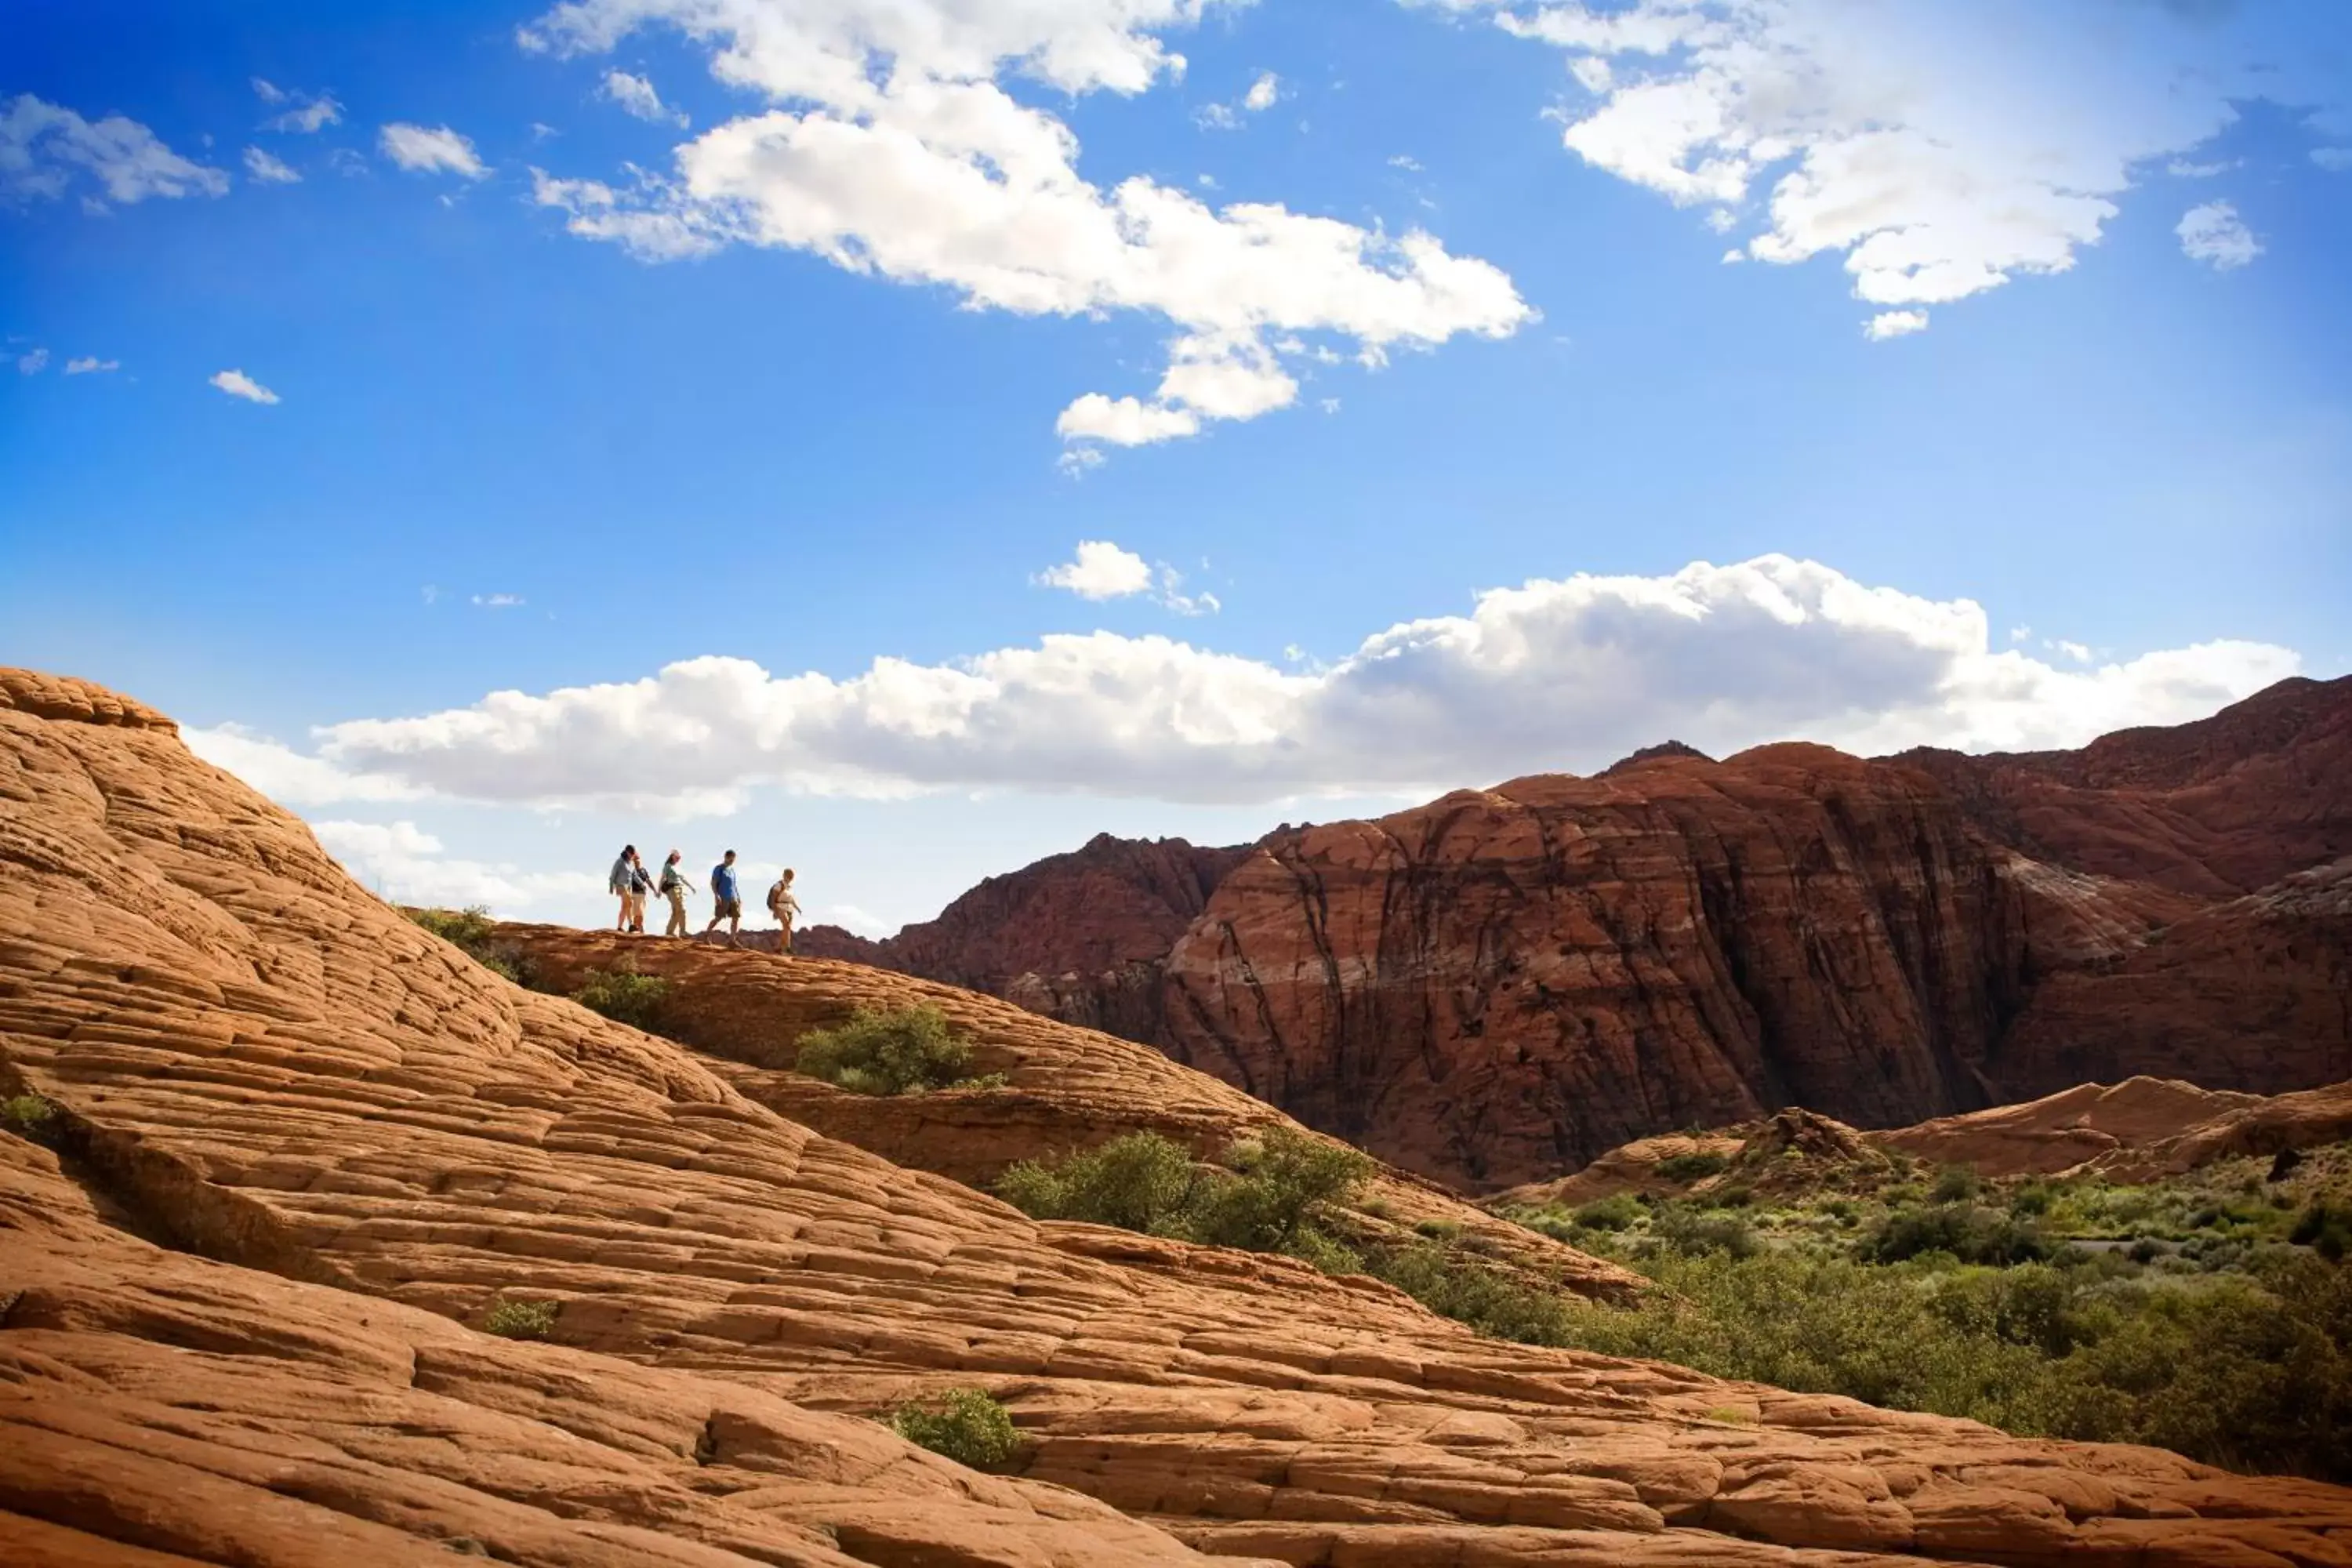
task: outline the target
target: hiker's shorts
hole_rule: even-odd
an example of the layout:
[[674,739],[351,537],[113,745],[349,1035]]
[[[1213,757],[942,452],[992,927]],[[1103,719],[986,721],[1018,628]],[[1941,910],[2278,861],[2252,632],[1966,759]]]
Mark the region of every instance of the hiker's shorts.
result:
[[714,900],[714,919],[741,919],[741,904],[739,899],[721,899]]

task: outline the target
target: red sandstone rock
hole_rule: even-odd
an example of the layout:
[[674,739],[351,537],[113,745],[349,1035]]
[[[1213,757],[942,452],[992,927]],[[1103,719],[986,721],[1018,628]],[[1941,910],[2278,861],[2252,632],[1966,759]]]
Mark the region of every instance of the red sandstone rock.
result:
[[[0,1526],[16,1562],[419,1563],[477,1548],[526,1564],[923,1564],[1054,1568],[1187,1562],[1186,1547],[1298,1564],[1885,1564],[1931,1553],[2018,1564],[2352,1563],[2352,1492],[2306,1482],[2231,1477],[2154,1450],[2015,1440],[1977,1426],[1714,1380],[1670,1367],[1483,1341],[1369,1280],[1328,1279],[1300,1264],[1027,1218],[966,1188],[826,1138],[744,1096],[696,1054],[498,979],[363,893],[288,816],[188,755],[169,731],[56,716],[17,699],[0,713],[0,844],[19,896],[0,903],[0,1086],[58,1105],[68,1166],[0,1136]],[[977,1384],[1012,1407],[1026,1444],[1009,1478],[960,1472],[856,1420],[916,1393]],[[500,1299],[557,1302],[554,1346],[509,1343],[469,1330]]]

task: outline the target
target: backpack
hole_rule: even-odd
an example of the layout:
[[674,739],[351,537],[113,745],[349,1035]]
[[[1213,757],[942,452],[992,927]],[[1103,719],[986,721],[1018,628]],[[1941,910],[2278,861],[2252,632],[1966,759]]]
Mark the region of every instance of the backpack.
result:
[[778,913],[780,908],[790,896],[784,883],[780,880],[771,887],[766,896],[766,906],[772,913]]

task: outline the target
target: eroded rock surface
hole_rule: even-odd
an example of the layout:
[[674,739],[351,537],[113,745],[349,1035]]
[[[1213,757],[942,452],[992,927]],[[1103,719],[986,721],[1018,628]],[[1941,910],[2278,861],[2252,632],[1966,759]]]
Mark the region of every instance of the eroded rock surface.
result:
[[[2010,1563],[2315,1564],[2352,1563],[2352,1493],[2312,1483],[2231,1477],[2154,1450],[2015,1440],[1973,1425],[1717,1381],[1668,1367],[1481,1341],[1371,1281],[1328,1279],[1299,1264],[1029,1219],[964,1187],[827,1138],[746,1097],[690,1051],[502,982],[367,896],[327,859],[299,824],[187,754],[170,731],[44,715],[0,675],[0,846],[19,896],[0,904],[0,1076],[56,1103],[75,1186],[22,1145],[9,1145],[0,1227],[0,1507],[19,1562],[446,1562],[456,1532],[524,1563],[1081,1564],[1174,1562],[1192,1549],[1301,1564],[1880,1563],[1923,1557]],[[876,1412],[919,1390],[984,1385],[1012,1406],[1028,1441],[1013,1478],[959,1475],[834,1412]],[[472,1332],[496,1300],[558,1303],[549,1350]]]

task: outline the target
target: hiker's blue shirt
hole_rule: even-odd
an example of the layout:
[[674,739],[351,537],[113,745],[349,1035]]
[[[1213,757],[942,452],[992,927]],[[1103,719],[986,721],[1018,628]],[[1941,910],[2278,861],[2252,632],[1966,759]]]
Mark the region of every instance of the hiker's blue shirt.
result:
[[716,898],[726,900],[733,900],[739,898],[736,873],[733,868],[722,863],[714,868],[710,875],[710,880],[713,893]]

